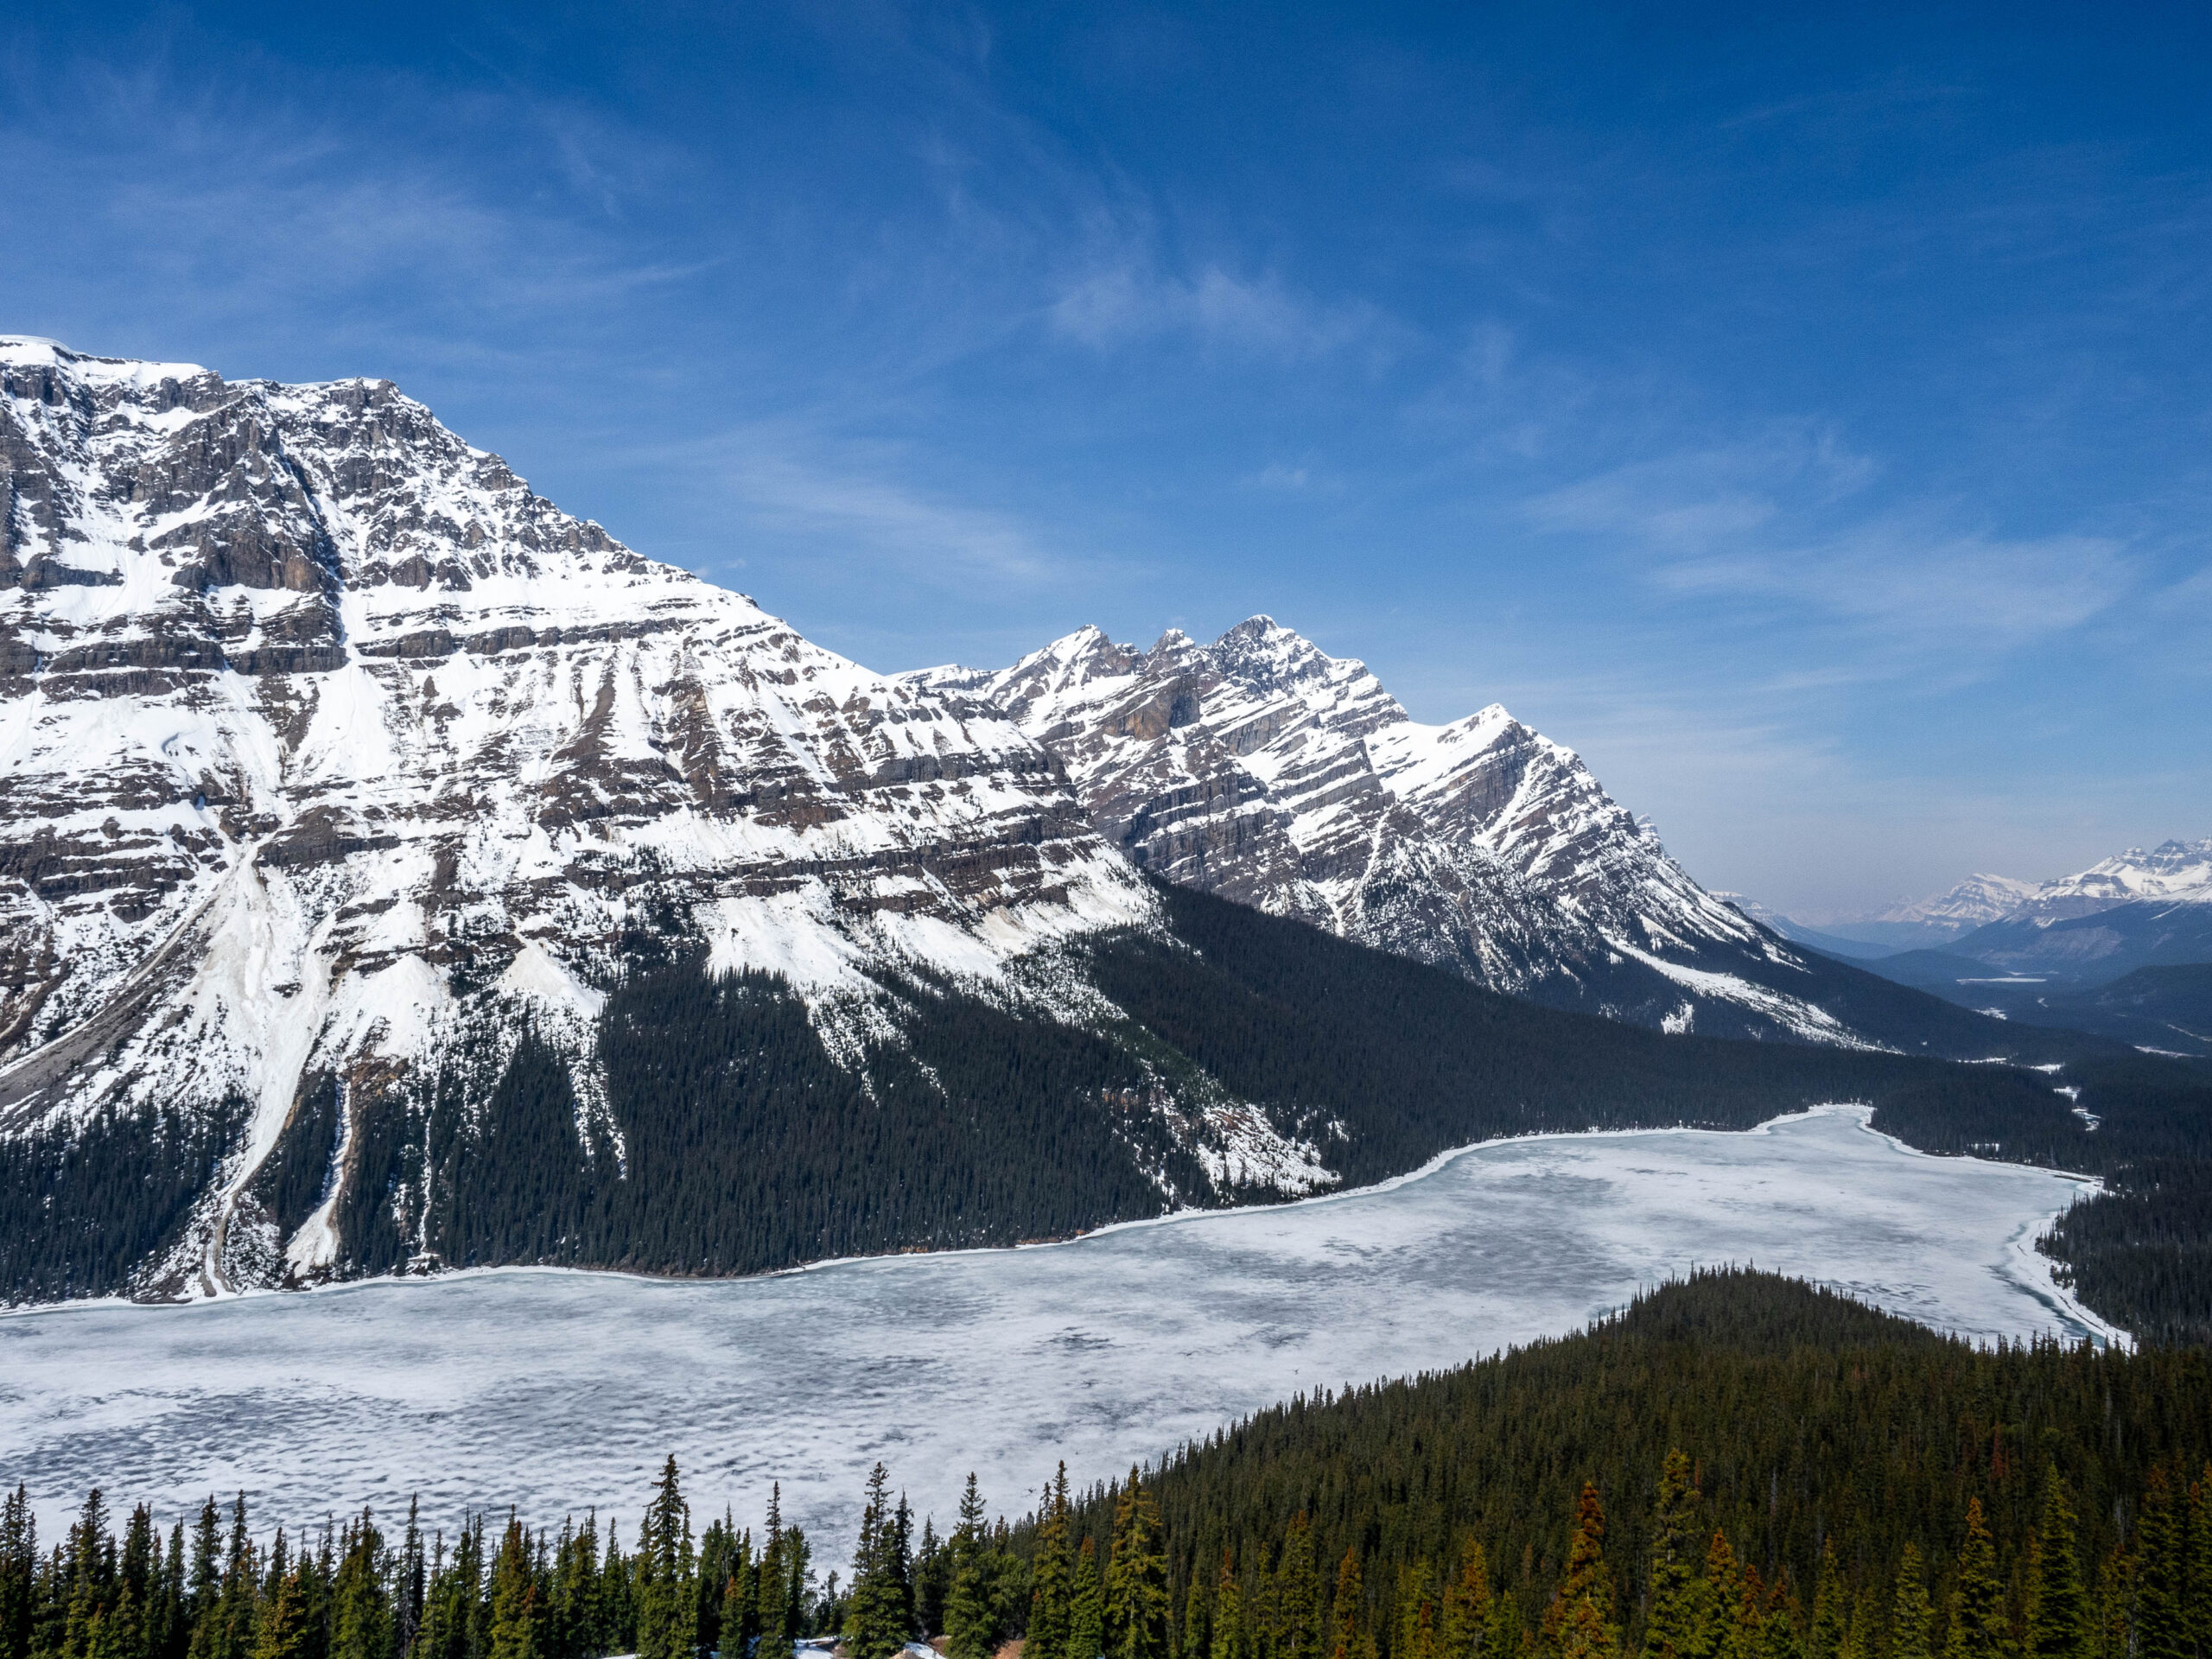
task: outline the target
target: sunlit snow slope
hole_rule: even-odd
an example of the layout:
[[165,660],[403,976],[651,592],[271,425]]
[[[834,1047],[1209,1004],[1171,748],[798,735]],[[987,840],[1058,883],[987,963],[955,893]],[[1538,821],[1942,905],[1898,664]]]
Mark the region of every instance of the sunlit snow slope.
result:
[[1030,945],[1148,914],[1147,890],[1090,828],[1052,758],[1006,720],[880,677],[811,645],[747,600],[646,559],[537,496],[495,456],[471,448],[387,382],[229,383],[201,367],[91,358],[41,340],[0,337],[0,1131],[17,1133],[137,1110],[229,1116],[244,1135],[151,1286],[189,1292],[272,1280],[328,1262],[330,1202],[282,1236],[251,1185],[311,1077],[336,1090],[340,1147],[358,1115],[348,1103],[464,1036],[498,1046],[524,1022],[582,1056],[604,969],[647,903],[678,912],[721,967],[765,966],[817,990],[859,982],[871,963],[899,959],[983,976]]
[[1333,658],[1270,618],[1257,615],[1205,645],[1173,631],[1145,652],[1084,627],[998,672],[943,667],[906,677],[906,683],[969,699],[977,710],[1001,712],[1063,760],[1098,830],[1148,871],[1463,974],[1491,988],[1674,1029],[1844,1043],[1884,1039],[1831,1010],[1835,968],[1796,949],[1702,888],[1669,857],[1653,830],[1611,798],[1578,755],[1492,706],[1446,726],[1415,723],[1362,662]]

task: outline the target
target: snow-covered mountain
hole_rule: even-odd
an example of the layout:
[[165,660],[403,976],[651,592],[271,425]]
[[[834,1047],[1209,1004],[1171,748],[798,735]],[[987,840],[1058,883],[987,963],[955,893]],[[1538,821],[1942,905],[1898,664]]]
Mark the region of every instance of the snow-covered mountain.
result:
[[[1368,673],[1258,618],[1205,647],[1174,635],[1141,653],[1086,632],[1002,673],[880,677],[811,644],[748,600],[647,559],[557,508],[383,380],[283,385],[0,336],[0,1299],[188,1294],[458,1264],[549,1262],[688,1274],[755,1270],[849,1252],[1053,1236],[1111,1220],[1382,1178],[1482,1135],[1602,1122],[1754,1122],[1784,1103],[1859,1097],[1891,1061],[1847,1049],[1988,1053],[1987,1022],[1788,946],[1692,881],[1571,753],[1493,709],[1443,728],[1415,724]],[[1516,1004],[1196,893],[1155,887],[1147,870],[1544,1001],[1669,1030],[1802,1039],[1827,1048],[1745,1060]],[[1407,1046],[1459,1057],[1436,1073],[1402,1064]]]
[[817,1012],[885,960],[987,978],[1040,943],[1149,916],[1144,884],[1090,827],[1052,759],[1007,721],[884,678],[813,645],[747,599],[646,559],[537,496],[495,456],[469,447],[387,382],[232,383],[195,365],[109,360],[16,337],[0,340],[0,1131],[154,1110],[235,1119],[243,1143],[160,1276],[213,1287],[327,1262],[329,1202],[287,1238],[254,1220],[253,1177],[315,1078],[359,1102],[381,1081],[471,1039],[511,1046],[524,1022],[578,1052],[620,945],[647,903],[677,912],[718,968],[769,968],[817,992]]
[[2212,837],[2187,842],[2171,840],[2152,849],[2133,849],[2074,874],[2044,883],[2010,912],[1965,935],[1948,948],[1955,953],[2017,974],[2043,974],[2088,985],[2105,984],[2140,969],[2212,962]]
[[905,675],[904,683],[1006,716],[1062,760],[1097,830],[1147,871],[1460,973],[1493,988],[1676,1029],[1850,1042],[1860,1035],[1828,1008],[1827,970],[1700,887],[1668,855],[1654,830],[1608,797],[1580,758],[1493,705],[1446,726],[1416,723],[1361,662],[1335,658],[1267,616],[1254,616],[1207,645],[1171,631],[1147,652],[1084,627],[999,671],[942,667]]
[[2029,888],[2012,906],[1980,920],[2023,920],[2050,924],[2136,902],[2212,904],[2212,836],[2189,842],[2170,840],[2152,849],[2133,848],[2080,872]]
[[1942,893],[1920,900],[1902,902],[1881,912],[1874,920],[1885,923],[1947,926],[1961,930],[2000,918],[2028,901],[2038,891],[2037,883],[2015,878],[1977,872]]

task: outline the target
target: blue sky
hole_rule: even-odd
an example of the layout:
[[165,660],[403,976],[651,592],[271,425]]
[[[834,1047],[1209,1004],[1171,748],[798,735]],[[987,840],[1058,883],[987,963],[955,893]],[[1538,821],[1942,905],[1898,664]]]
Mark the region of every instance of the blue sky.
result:
[[2043,877],[2164,836],[2212,834],[2212,28],[2201,7],[2011,8],[612,6],[107,9],[34,3],[0,22],[0,327],[281,379],[383,374],[630,544],[746,591],[820,641],[879,668],[1004,661],[1087,621],[1144,643],[1171,625],[1205,637],[1262,610],[1375,668],[1419,719],[1446,720],[1494,700],[1578,749],[1701,880],[1818,916],[1936,888],[1974,868]]

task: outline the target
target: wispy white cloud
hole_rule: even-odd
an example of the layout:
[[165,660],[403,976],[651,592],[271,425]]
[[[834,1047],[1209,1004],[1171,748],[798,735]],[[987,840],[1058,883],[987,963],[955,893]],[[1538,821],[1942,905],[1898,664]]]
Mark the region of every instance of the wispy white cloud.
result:
[[1194,338],[1205,346],[1284,359],[1312,359],[1353,346],[1377,345],[1394,331],[1379,310],[1359,299],[1325,303],[1294,293],[1273,274],[1242,277],[1216,264],[1186,277],[1164,274],[1146,264],[1128,262],[1093,271],[1068,284],[1048,309],[1055,331],[1096,349],[1176,334]]

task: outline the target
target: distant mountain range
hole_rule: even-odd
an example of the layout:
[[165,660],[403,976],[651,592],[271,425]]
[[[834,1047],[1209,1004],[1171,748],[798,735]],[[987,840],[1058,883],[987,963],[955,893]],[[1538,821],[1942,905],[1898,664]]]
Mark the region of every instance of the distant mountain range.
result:
[[[1969,1007],[2009,1017],[2078,1028],[2187,1053],[2212,1053],[2212,984],[2188,969],[2212,962],[2212,838],[2130,849],[2074,874],[2038,884],[1978,874],[1935,899],[1891,910],[1878,922],[1810,928],[1751,904],[1746,912],[1800,943],[1858,961],[1871,971]],[[1898,949],[1885,952],[1874,941],[1878,932]]]

